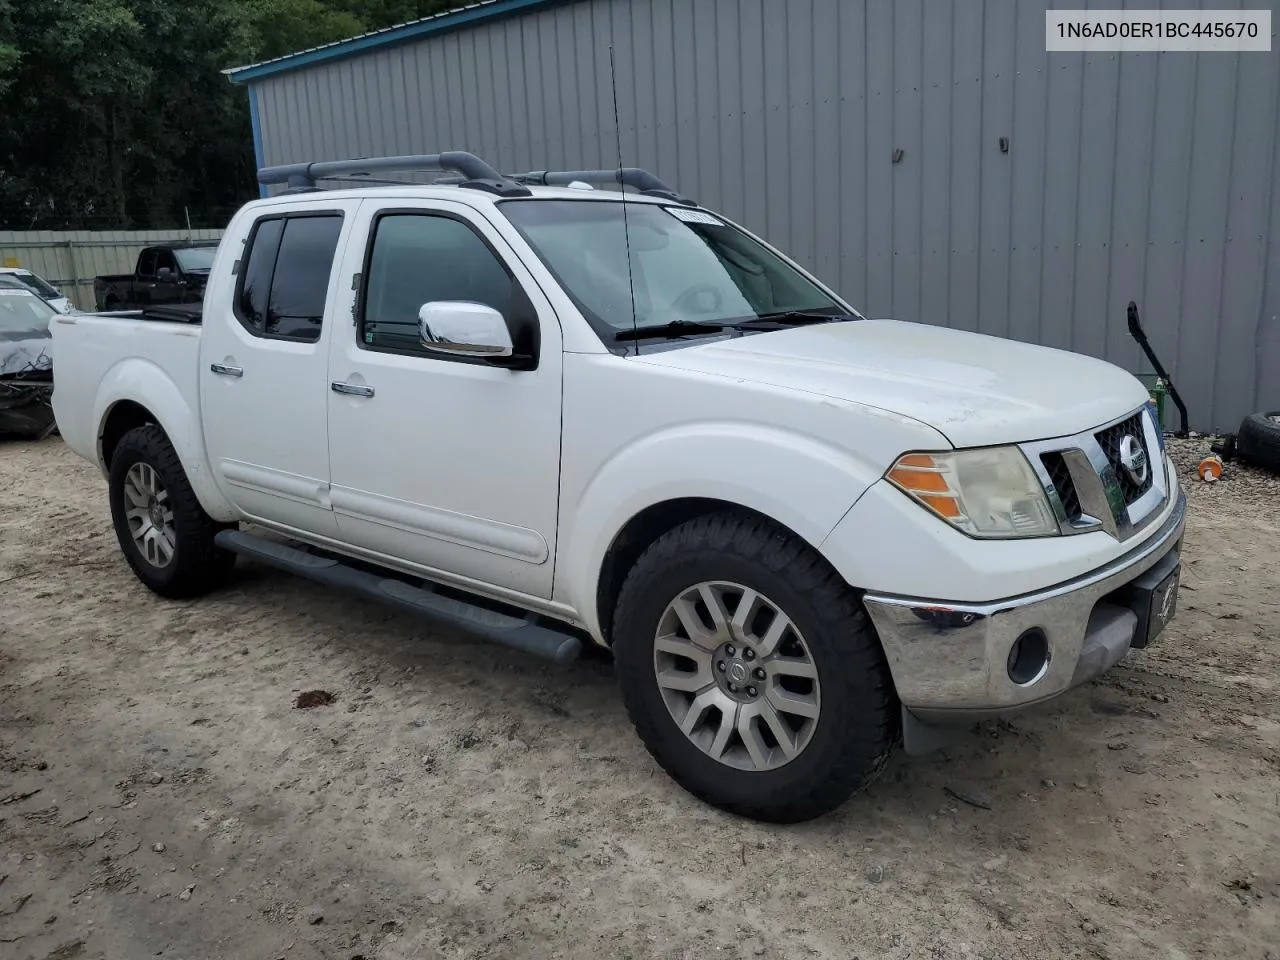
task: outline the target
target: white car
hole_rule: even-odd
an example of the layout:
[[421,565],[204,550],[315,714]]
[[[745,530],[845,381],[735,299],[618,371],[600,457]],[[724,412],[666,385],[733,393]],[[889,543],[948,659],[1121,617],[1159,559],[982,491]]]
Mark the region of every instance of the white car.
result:
[[[239,554],[397,605],[559,661],[576,656],[582,639],[613,649],[624,700],[641,738],[659,763],[695,795],[743,815],[788,822],[825,813],[872,779],[904,735],[909,749],[928,748],[938,727],[1028,707],[1086,682],[1156,636],[1174,611],[1185,504],[1142,384],[1118,367],[1085,356],[933,326],[868,318],[757,237],[636,170],[501,175],[469,153],[268,167],[259,179],[296,189],[248,204],[231,220],[213,264],[202,310],[60,317],[53,324],[58,366],[54,411],[67,444],[102,469],[121,550],[139,579],[161,596],[192,596],[217,586]],[[450,183],[315,191],[316,179],[416,166],[460,172]],[[634,189],[625,196],[590,185],[621,180]]]
[[41,298],[50,304],[57,312],[65,314],[75,311],[75,306],[69,297],[65,296],[60,290],[36,274],[24,268],[0,267],[0,275],[6,275],[20,282]]

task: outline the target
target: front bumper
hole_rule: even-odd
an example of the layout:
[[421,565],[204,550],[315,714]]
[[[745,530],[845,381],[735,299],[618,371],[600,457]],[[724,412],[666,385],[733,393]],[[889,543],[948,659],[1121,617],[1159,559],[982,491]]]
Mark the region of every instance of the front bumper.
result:
[[[1132,647],[1142,613],[1125,593],[1172,572],[1178,564],[1185,521],[1186,497],[1179,492],[1177,503],[1157,531],[1132,550],[1097,569],[1056,586],[1001,601],[967,604],[868,593],[863,601],[878,632],[903,706],[924,721],[964,720],[1008,712],[1055,697],[1111,668]],[[1035,676],[1020,684],[1010,678],[1009,654],[1017,638],[1032,630],[1042,630],[1048,644],[1048,661]]]

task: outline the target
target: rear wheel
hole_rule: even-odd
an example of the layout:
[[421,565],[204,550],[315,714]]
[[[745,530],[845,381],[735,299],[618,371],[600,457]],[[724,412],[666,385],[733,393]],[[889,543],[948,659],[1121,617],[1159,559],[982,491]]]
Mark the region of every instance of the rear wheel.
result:
[[109,471],[109,498],[116,535],[128,563],[141,581],[158,594],[175,598],[197,596],[221,584],[233,566],[236,556],[215,546],[214,535],[227,526],[212,519],[202,508],[165,433],[158,425],[150,424],[128,431],[115,447]]
[[686,789],[715,806],[758,819],[783,822],[803,821],[832,810],[873,779],[883,767],[899,736],[899,713],[883,651],[856,594],[823,559],[798,538],[761,518],[729,513],[693,519],[662,536],[639,558],[622,588],[615,617],[615,654],[624,700],[637,731],[653,756]]

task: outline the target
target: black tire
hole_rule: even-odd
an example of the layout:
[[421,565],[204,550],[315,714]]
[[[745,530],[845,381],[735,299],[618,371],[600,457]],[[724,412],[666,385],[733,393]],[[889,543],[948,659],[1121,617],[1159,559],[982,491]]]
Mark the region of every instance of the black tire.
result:
[[1246,461],[1280,473],[1280,412],[1254,413],[1243,420],[1236,438],[1236,455]]
[[[740,815],[772,822],[801,822],[834,810],[879,775],[900,738],[900,710],[883,650],[857,594],[816,552],[794,535],[758,516],[726,512],[695,518],[664,534],[643,553],[624,581],[614,616],[614,653],[624,702],[639,736],[659,764],[689,792],[711,804]],[[731,581],[760,592],[785,612],[802,635],[821,682],[821,710],[807,745],[793,760],[775,769],[758,771],[732,768],[703,752],[682,733],[667,707],[654,673],[655,636],[663,611],[681,592],[697,584],[716,580]]]
[[[149,424],[131,430],[122,437],[114,451],[109,470],[109,498],[113,522],[119,543],[127,561],[139,579],[154,592],[169,598],[188,598],[206,593],[225,581],[235,562],[235,555],[214,545],[215,534],[231,525],[216,522],[203,510],[187,478],[177,455],[163,430],[158,425]],[[165,566],[154,565],[144,556],[130,533],[125,511],[125,480],[130,468],[139,463],[147,464],[154,470],[168,496],[176,542],[172,558]]]

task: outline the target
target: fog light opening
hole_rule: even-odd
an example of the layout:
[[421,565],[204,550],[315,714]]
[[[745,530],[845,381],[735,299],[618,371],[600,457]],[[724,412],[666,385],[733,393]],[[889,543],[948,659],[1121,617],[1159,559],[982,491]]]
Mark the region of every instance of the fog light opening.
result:
[[1008,656],[1007,667],[1009,678],[1016,684],[1023,686],[1029,685],[1041,679],[1047,671],[1050,658],[1047,637],[1041,628],[1032,628],[1022,633],[1011,646]]

